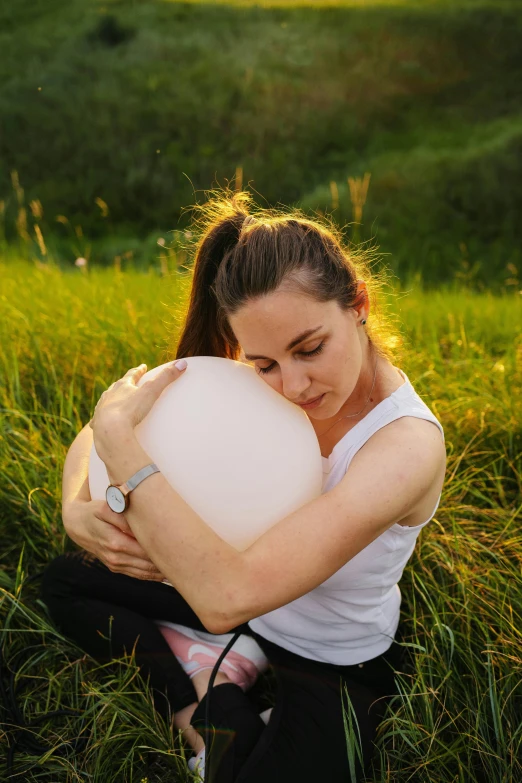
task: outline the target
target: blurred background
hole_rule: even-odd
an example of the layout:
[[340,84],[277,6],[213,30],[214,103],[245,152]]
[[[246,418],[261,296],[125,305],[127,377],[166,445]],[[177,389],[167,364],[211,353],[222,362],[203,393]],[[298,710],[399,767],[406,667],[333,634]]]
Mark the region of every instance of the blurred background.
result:
[[[398,696],[379,731],[372,783],[514,783],[522,780],[522,552],[520,530],[522,501],[522,3],[518,0],[10,0],[0,4],[0,620],[0,779],[46,783],[193,783],[182,738],[154,710],[151,691],[130,653],[114,662],[97,662],[57,631],[40,596],[42,571],[53,557],[76,547],[62,524],[62,474],[67,452],[105,389],[142,361],[152,368],[175,357],[190,293],[192,253],[197,236],[190,207],[205,202],[210,189],[249,190],[258,206],[291,207],[338,222],[348,247],[371,248],[372,267],[393,284],[379,291],[379,306],[394,322],[390,341],[396,361],[445,428],[447,477],[437,515],[421,534],[401,579],[403,643],[411,649]],[[266,707],[274,703],[270,675],[259,681]],[[354,753],[355,735],[347,729],[347,746]]]
[[0,7],[0,243],[20,253],[70,266],[80,257],[90,264],[163,268],[184,262],[183,244],[190,217],[186,209],[203,198],[203,189],[226,184],[251,190],[261,205],[297,205],[308,212],[331,214],[353,242],[372,241],[399,279],[427,286],[456,281],[480,290],[510,290],[521,288],[522,206],[522,17],[519,0],[190,0],[18,0]]

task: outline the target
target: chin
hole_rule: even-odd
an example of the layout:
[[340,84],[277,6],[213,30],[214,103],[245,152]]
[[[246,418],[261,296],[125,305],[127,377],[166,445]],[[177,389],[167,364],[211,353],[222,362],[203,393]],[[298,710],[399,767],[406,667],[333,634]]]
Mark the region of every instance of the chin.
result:
[[308,411],[305,411],[310,419],[319,420],[323,420],[331,418],[333,414],[328,411],[328,407],[323,401],[323,405],[319,408]]

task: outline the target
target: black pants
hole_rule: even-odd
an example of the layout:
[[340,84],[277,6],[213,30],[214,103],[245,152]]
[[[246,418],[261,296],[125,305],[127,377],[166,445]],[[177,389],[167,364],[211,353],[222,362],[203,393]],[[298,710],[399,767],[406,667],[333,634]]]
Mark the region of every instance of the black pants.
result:
[[[252,636],[264,651],[274,671],[277,685],[275,705],[267,727],[259,716],[259,706],[235,684],[227,683],[213,687],[210,703],[210,724],[213,728],[210,779],[214,783],[287,783],[294,780],[300,783],[316,783],[322,779],[350,783],[361,780],[368,767],[374,749],[373,740],[390,698],[397,692],[394,673],[402,664],[402,649],[395,640],[387,652],[361,665],[341,666],[319,663],[294,654],[260,637],[245,624],[237,629]],[[153,620],[161,618],[199,630],[206,630],[184,598],[171,586],[156,582],[148,582],[113,573],[99,561],[81,551],[60,556],[49,564],[43,576],[42,596],[57,627],[80,647],[100,662],[105,662],[135,650],[135,660],[152,687],[156,709],[166,717],[198,700],[192,682],[180,665]],[[356,761],[356,778],[350,777],[343,711],[347,706],[346,691],[354,709],[361,738],[363,765]],[[204,736],[206,696],[193,714],[192,725]]]

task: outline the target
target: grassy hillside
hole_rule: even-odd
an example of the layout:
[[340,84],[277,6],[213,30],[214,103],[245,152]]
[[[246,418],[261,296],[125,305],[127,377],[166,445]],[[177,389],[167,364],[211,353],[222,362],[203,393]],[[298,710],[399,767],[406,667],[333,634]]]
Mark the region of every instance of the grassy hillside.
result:
[[135,246],[133,240],[184,226],[187,219],[182,210],[201,197],[200,190],[234,177],[239,167],[245,182],[269,203],[297,203],[308,209],[332,210],[342,225],[354,219],[347,178],[372,174],[358,238],[374,237],[401,278],[420,272],[426,282],[442,282],[455,276],[487,286],[511,280],[518,286],[521,260],[522,158],[522,48],[522,15],[517,2],[318,2],[201,2],[109,0],[91,3],[82,0],[18,0],[0,9],[0,199],[4,199],[4,230],[9,241],[16,237],[17,202],[10,176],[16,170],[27,201],[38,198],[43,206],[42,232],[63,257],[72,257],[65,227],[55,217],[63,214],[93,240],[112,237],[109,251],[94,242],[93,258],[104,261]]
[[[79,783],[88,780],[110,783],[186,783],[190,780],[181,743],[153,710],[150,692],[138,676],[133,657],[124,657],[116,664],[98,664],[55,631],[38,596],[40,573],[46,562],[72,544],[64,534],[60,510],[62,466],[69,445],[88,418],[102,391],[129,368],[143,361],[152,367],[173,356],[187,293],[187,277],[160,278],[153,274],[120,274],[111,269],[73,275],[20,263],[0,264],[0,468],[3,477],[0,494],[0,780],[7,780],[9,772],[29,783]],[[522,488],[522,313],[516,297],[439,291],[428,295],[415,291],[390,300],[400,317],[407,350],[401,365],[420,394],[444,424],[449,468],[437,515],[422,533],[401,582],[404,641],[412,655],[401,675],[401,689],[380,730],[373,783],[413,780],[419,783],[496,783],[521,780],[522,699],[520,650],[522,619],[520,500]],[[264,698],[270,699],[270,680],[262,680]]]

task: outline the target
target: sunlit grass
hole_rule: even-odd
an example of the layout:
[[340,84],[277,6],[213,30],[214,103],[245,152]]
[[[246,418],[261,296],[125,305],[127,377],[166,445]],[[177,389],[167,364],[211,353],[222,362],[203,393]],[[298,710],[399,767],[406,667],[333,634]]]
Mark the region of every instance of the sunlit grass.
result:
[[[12,755],[1,755],[0,780],[7,779],[7,759],[23,781],[128,783],[190,781],[181,743],[154,711],[150,694],[130,657],[102,667],[55,631],[38,596],[39,573],[49,560],[69,546],[60,518],[61,473],[65,454],[77,431],[86,423],[101,392],[130,367],[145,362],[151,367],[173,357],[188,291],[189,277],[97,269],[64,271],[13,260],[0,264],[0,486],[0,624],[3,656],[0,705],[0,745]],[[402,368],[445,427],[448,461],[447,478],[438,514],[421,534],[401,582],[405,639],[411,657],[400,678],[401,688],[380,729],[373,782],[514,783],[522,778],[522,533],[522,311],[520,295],[497,297],[452,290],[425,293],[402,290],[388,302],[400,315],[407,347]]]

